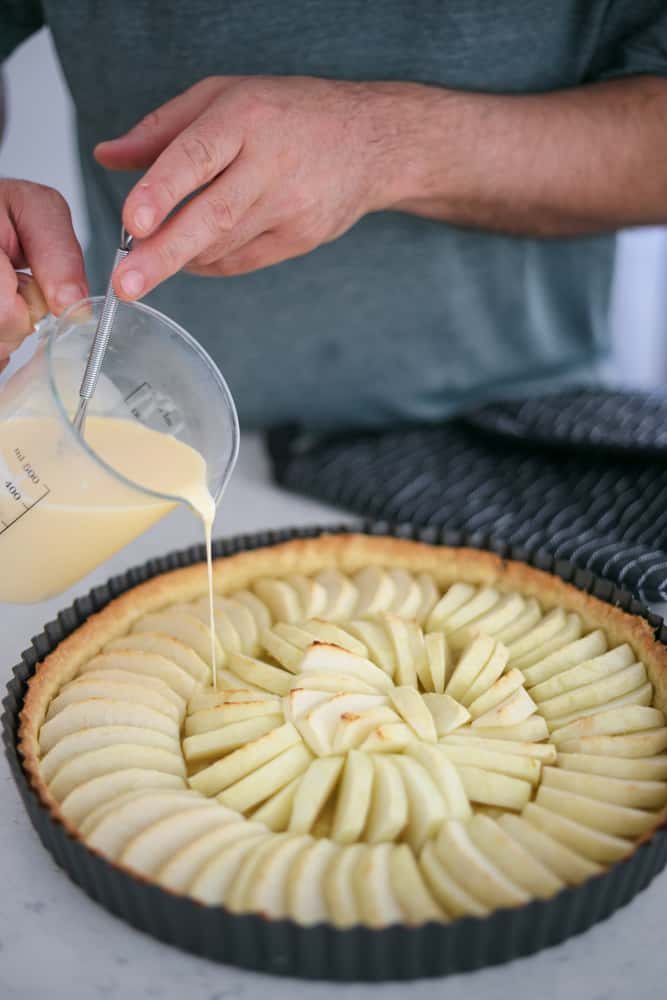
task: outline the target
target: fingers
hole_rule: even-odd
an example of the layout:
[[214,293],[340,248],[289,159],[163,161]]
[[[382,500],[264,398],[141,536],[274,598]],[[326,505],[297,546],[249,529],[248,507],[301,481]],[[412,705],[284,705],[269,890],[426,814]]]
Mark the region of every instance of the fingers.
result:
[[28,306],[25,301],[18,293],[19,279],[16,271],[6,255],[0,251],[0,371],[5,367],[10,355],[31,331],[32,325]]
[[49,309],[56,314],[88,294],[82,253],[73,229],[69,209],[63,198],[52,189],[32,184],[18,184],[9,191],[8,206],[23,253],[43,294]]
[[119,297],[128,300],[140,297],[191,262],[204,256],[214,259],[239,247],[262,231],[263,226],[252,209],[258,200],[266,180],[267,167],[254,161],[246,163],[240,156],[218,179],[185,205],[152,236],[138,244],[114,274],[114,286]]
[[265,232],[249,241],[239,249],[210,264],[190,266],[187,270],[204,277],[235,276],[265,268],[308,253],[312,248],[312,244],[300,243],[289,239],[275,229]]
[[206,109],[212,100],[224,86],[223,78],[210,77],[203,80],[147,115],[125,134],[115,139],[99,143],[93,153],[100,164],[110,169],[122,170],[141,169],[148,167],[169,144]]
[[48,306],[41,289],[32,275],[21,272],[17,272],[18,286],[18,293],[27,305],[31,327],[32,328],[48,313]]

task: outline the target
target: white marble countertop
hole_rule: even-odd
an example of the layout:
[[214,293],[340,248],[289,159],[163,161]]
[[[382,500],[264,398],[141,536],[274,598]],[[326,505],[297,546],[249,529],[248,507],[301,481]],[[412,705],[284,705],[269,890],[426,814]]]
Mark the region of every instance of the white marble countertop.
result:
[[[405,997],[406,984],[370,986],[301,982],[247,973],[184,954],[132,929],[89,899],[55,864],[32,829],[3,754],[0,761],[0,994],[1,1000],[60,1000],[159,998],[166,1000],[253,1000],[267,996],[274,1000],[349,1000],[370,996],[393,1000]],[[667,921],[667,870],[628,906],[582,936],[535,956],[481,972],[410,984],[410,996],[416,1000],[439,997],[485,1000],[547,1000],[566,997],[571,1000],[643,1000],[664,995],[667,967],[665,928]],[[244,438],[239,465],[215,523],[217,536],[304,523],[334,523],[343,519],[337,510],[287,494],[271,485],[263,452],[256,438]],[[184,511],[179,510],[66,594],[40,605],[23,607],[0,606],[0,646],[5,680],[31,637],[76,597],[110,576],[155,555],[199,541],[197,523]]]

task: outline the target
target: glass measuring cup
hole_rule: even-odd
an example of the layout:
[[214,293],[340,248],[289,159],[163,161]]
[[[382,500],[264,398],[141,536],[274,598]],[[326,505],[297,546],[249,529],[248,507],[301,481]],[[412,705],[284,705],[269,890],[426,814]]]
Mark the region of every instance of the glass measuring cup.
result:
[[[79,386],[104,300],[99,296],[74,305],[58,318],[45,318],[32,340],[32,353],[20,367],[0,379],[0,602],[31,603],[63,591],[186,499],[173,488],[184,456],[203,479],[217,505],[231,474],[238,454],[239,431],[235,405],[222,375],[204,349],[180,326],[144,303],[120,303],[110,343],[89,413],[84,440],[70,424],[77,406]],[[153,432],[149,457],[158,470],[158,488],[147,486],[139,452],[130,463],[130,477],[102,457],[96,444],[96,427],[109,433],[126,472],[138,429]]]

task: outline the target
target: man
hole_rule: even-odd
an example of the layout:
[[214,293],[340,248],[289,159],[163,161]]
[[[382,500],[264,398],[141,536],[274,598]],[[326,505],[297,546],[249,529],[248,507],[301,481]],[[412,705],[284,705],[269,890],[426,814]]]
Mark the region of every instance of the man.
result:
[[[74,101],[92,236],[87,264],[91,289],[101,293],[122,220],[139,242],[114,276],[118,295],[129,300],[144,297],[193,332],[221,365],[235,396],[244,428],[296,421],[311,428],[372,427],[438,420],[483,397],[531,393],[592,376],[608,348],[607,309],[617,227],[667,222],[667,14],[663,0],[374,0],[286,0],[96,3],[91,0],[0,0],[0,55],[4,55],[43,23],[49,24]],[[87,291],[84,267],[65,204],[55,192],[16,179],[0,182],[0,365],[28,330],[30,321],[15,269],[30,267],[49,307],[56,313]]]

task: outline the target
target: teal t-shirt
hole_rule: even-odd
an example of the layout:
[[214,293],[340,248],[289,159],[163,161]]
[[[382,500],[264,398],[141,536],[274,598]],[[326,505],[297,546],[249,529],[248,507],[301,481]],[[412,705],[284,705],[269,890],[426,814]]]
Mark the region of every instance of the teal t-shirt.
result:
[[[180,273],[146,299],[191,331],[218,361],[231,387],[245,428],[296,422],[309,428],[378,427],[437,420],[485,398],[535,392],[594,376],[609,347],[607,314],[614,255],[614,237],[540,240],[494,235],[391,212],[366,216],[345,235],[305,256],[246,276],[208,280]],[[93,144],[124,132],[146,113],[205,76],[217,74],[298,74],[357,80],[401,80],[493,93],[538,93],[621,75],[667,73],[667,15],[664,0],[405,0],[167,0],[119,0],[115,3],[0,0],[0,57],[45,21],[50,27],[74,102],[92,236],[87,258],[92,289],[102,292],[117,240],[122,203],[137,175],[105,173],[92,159]]]

